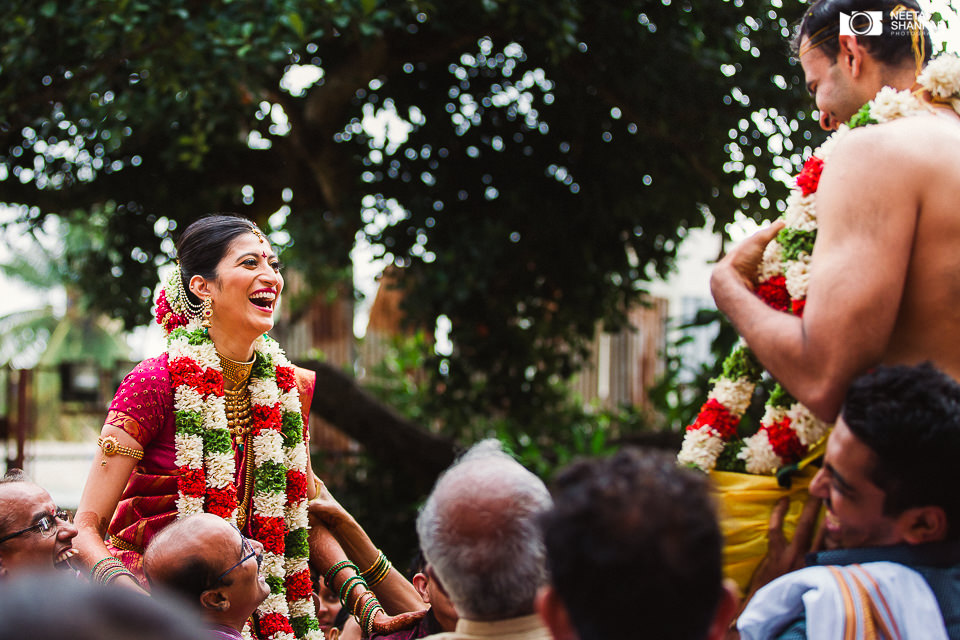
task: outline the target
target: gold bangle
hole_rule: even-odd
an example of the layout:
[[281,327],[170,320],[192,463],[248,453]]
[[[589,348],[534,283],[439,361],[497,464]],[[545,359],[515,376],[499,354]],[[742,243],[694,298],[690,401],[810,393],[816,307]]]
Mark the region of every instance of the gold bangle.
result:
[[137,450],[124,446],[120,445],[118,439],[114,436],[102,436],[98,438],[98,444],[105,456],[123,455],[131,457],[139,461],[143,458],[143,451]]
[[392,568],[391,564],[384,556],[385,563],[379,573],[368,581],[368,586],[372,588],[384,580],[389,574]]
[[376,573],[380,567],[381,563],[387,562],[386,556],[382,551],[378,549],[378,555],[376,559],[372,565],[367,569],[359,573],[366,580],[372,575]]

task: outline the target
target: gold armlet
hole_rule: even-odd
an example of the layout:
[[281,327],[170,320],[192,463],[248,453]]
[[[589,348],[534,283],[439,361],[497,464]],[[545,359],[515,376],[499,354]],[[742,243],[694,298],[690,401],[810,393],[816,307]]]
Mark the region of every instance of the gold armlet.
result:
[[144,452],[120,445],[115,436],[101,436],[98,440],[98,444],[105,456],[110,457],[116,455],[123,455],[131,457],[139,461],[143,458]]

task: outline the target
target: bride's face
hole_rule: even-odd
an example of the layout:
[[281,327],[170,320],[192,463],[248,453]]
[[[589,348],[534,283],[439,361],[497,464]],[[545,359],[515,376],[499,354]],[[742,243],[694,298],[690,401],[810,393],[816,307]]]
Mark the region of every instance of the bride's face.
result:
[[280,271],[280,264],[270,245],[252,233],[243,233],[233,240],[217,266],[217,276],[211,287],[212,299],[212,324],[219,333],[232,336],[251,336],[251,340],[272,329],[284,281]]

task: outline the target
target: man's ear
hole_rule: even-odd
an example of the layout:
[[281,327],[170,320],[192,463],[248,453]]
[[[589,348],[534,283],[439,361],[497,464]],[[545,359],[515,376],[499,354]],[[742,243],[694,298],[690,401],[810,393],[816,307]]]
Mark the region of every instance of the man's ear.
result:
[[201,593],[200,599],[202,607],[209,610],[223,612],[229,610],[230,606],[229,600],[221,590],[217,589],[208,589]]
[[573,626],[567,609],[552,586],[548,585],[540,588],[535,599],[535,607],[539,616],[545,627],[549,630],[553,640],[578,640],[578,635]]
[[417,572],[412,578],[411,582],[425,603],[430,603],[429,594],[427,589],[427,585],[429,580],[428,576],[422,572]]
[[739,608],[740,600],[736,593],[738,590],[736,584],[725,580],[722,586],[722,592],[707,636],[708,640],[722,640],[726,635],[730,627]]
[[842,35],[838,37],[839,48],[838,53],[838,62],[842,63],[849,68],[851,75],[856,78],[862,73],[862,68],[864,56],[864,50],[858,41],[856,36],[850,35]]
[[947,516],[943,508],[936,505],[910,508],[905,510],[897,519],[900,525],[902,539],[909,544],[919,544],[940,541],[946,539],[949,527]]

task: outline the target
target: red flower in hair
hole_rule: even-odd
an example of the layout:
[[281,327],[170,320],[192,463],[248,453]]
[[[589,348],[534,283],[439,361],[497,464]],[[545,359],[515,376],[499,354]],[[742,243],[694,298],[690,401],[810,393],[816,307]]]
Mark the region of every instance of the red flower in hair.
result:
[[197,469],[181,466],[178,480],[178,489],[184,495],[199,496],[204,494],[205,488],[205,473],[203,468]]
[[156,320],[158,324],[162,325],[165,317],[168,313],[172,314],[173,312],[172,308],[167,299],[165,289],[162,289],[157,299]]
[[790,418],[786,417],[784,419],[775,422],[767,427],[768,438],[775,453],[787,464],[795,462],[801,459],[806,450],[791,427],[791,422]]
[[800,173],[796,179],[796,183],[804,196],[809,195],[817,191],[819,180],[823,169],[824,163],[821,159],[815,156],[811,156],[805,163]]
[[206,511],[224,518],[228,518],[232,516],[237,507],[236,486],[231,482],[227,487],[221,488],[210,488],[207,493],[206,500]]
[[691,427],[697,429],[703,426],[709,426],[716,430],[724,439],[731,439],[736,433],[737,426],[739,422],[739,418],[731,414],[727,408],[714,398],[711,398],[702,406],[695,422]]
[[786,278],[782,275],[778,275],[757,285],[756,293],[767,305],[776,310],[781,311],[785,311],[789,310],[791,301],[790,296],[786,288]]
[[306,498],[307,494],[307,476],[302,472],[295,469],[291,469],[287,471],[287,483],[286,490],[287,502],[292,504]]
[[254,538],[261,542],[266,550],[278,554],[282,555],[285,549],[284,540],[284,523],[283,518],[274,518],[266,517],[254,514],[251,524],[251,528]]
[[310,597],[312,591],[312,587],[310,579],[309,570],[304,570],[287,576],[285,582],[287,593],[287,599],[291,601],[305,599]]
[[296,380],[295,373],[292,367],[276,366],[276,382],[280,390],[287,393],[296,387]]

